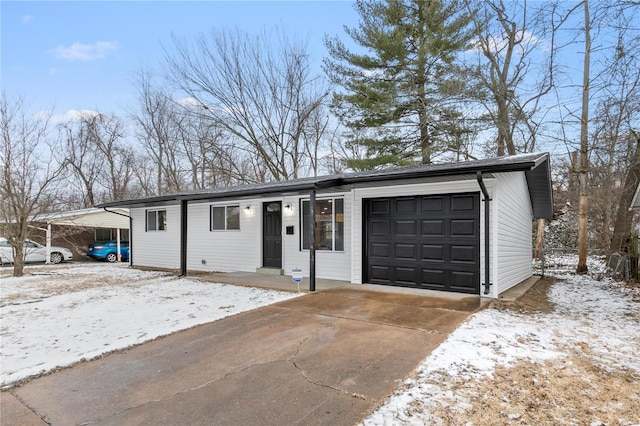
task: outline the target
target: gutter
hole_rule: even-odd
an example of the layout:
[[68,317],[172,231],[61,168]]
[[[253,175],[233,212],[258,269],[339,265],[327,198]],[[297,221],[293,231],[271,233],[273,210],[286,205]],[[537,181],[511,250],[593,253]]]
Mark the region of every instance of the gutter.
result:
[[490,258],[489,254],[490,248],[490,204],[491,199],[484,183],[481,171],[477,171],[476,176],[478,183],[483,194],[484,200],[485,212],[484,216],[485,220],[484,229],[484,237],[485,247],[484,251],[485,255],[484,259],[485,261],[485,279],[483,284],[484,286],[484,295],[489,295],[491,286],[490,277]]

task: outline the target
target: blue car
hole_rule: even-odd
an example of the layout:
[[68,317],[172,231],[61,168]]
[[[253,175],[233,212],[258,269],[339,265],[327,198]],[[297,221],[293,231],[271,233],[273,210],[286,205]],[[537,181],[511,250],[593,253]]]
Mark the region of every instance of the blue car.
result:
[[[103,260],[109,262],[117,262],[117,240],[111,240],[103,243],[90,244],[88,247],[87,256],[99,260]],[[129,241],[120,241],[120,252],[122,261],[128,261],[129,257]]]

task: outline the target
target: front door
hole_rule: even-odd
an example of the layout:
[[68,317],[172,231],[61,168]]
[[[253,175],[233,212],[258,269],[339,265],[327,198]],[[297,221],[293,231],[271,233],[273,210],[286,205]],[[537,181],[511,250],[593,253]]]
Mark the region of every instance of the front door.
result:
[[263,204],[263,267],[282,268],[282,238],[281,233],[282,229],[281,202],[271,202]]

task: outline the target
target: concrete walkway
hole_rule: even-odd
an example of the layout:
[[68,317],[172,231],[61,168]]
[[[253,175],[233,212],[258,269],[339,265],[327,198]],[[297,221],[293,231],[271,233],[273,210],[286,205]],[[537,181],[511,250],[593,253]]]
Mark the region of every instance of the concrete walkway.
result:
[[350,288],[335,288],[293,299],[180,332],[36,379],[1,395],[0,420],[1,425],[153,424],[174,425],[353,425],[383,401],[445,337],[481,305],[479,297],[436,298],[419,295],[366,291]]

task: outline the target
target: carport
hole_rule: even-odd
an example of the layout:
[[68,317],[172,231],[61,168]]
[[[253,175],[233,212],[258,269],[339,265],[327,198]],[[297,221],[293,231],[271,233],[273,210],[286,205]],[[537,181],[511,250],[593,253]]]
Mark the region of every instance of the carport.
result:
[[116,239],[118,243],[117,252],[120,253],[121,230],[130,230],[131,220],[129,214],[129,210],[125,208],[104,209],[96,208],[85,209],[49,214],[38,219],[37,222],[46,224],[46,228],[37,228],[46,232],[46,238],[47,258],[46,263],[50,263],[50,255],[52,235],[52,225],[63,226],[69,226],[87,228],[109,228],[116,229]]

